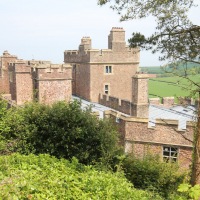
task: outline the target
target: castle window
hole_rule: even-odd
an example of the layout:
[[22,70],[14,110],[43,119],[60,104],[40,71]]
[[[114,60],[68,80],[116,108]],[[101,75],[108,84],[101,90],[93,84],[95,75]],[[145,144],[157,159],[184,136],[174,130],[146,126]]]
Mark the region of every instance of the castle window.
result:
[[176,162],[178,157],[178,148],[166,146],[163,146],[163,160],[167,162]]
[[77,71],[76,70],[76,64],[74,64],[72,70],[73,68],[73,72]]
[[112,66],[105,66],[105,73],[107,74],[111,74],[112,72]]
[[104,92],[105,94],[109,94],[109,85],[105,85],[104,88]]
[[12,82],[13,82],[13,72],[9,72],[9,81]]

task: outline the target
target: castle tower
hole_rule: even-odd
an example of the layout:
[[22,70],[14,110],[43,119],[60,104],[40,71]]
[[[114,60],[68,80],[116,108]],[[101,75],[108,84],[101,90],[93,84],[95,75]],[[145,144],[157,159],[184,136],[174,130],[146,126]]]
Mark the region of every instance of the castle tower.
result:
[[113,27],[110,32],[109,36],[108,37],[108,48],[113,50],[114,51],[120,51],[126,47],[125,36],[125,32],[123,28]]
[[73,65],[73,94],[90,101],[95,102],[99,102],[99,94],[106,94],[110,96],[130,101],[132,101],[132,78],[135,74],[138,69],[140,60],[139,53],[139,49],[130,48],[126,46],[125,39],[125,32],[123,28],[112,28],[108,39],[108,43],[109,49],[92,49],[91,44],[91,39],[88,37],[82,37],[81,44],[78,50],[68,50],[64,52],[64,62]]
[[22,105],[26,102],[31,102],[33,99],[33,85],[31,73],[31,68],[28,66],[26,61],[22,60],[18,60],[14,62],[9,64],[9,79],[11,98],[16,101],[17,105]]
[[33,73],[32,71],[34,89],[36,92],[35,96],[38,100],[39,102],[47,104],[51,104],[57,101],[65,101],[69,102],[71,99],[72,90],[71,85],[72,73],[72,69],[71,65],[67,64],[51,64],[39,62],[35,64],[30,63]]
[[132,111],[132,115],[136,117],[147,118],[148,118],[148,111],[149,107],[148,100],[148,78],[149,78],[148,74],[137,74],[133,76],[132,88],[133,88],[132,100],[133,106]]
[[81,43],[79,47],[79,51],[81,51],[88,50],[92,48],[92,42],[90,37],[84,37],[81,39]]
[[17,60],[17,56],[11,55],[10,55],[8,51],[4,51],[2,56],[0,56],[0,94],[5,93],[3,94],[8,94],[10,93],[9,80],[9,74],[8,67],[10,62],[13,62]]

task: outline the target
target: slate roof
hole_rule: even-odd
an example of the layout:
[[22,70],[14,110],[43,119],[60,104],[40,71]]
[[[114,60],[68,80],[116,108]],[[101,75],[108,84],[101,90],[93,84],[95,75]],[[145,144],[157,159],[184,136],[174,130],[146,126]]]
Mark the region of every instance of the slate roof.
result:
[[[177,105],[170,108],[165,108],[161,106],[155,105],[151,105],[150,103],[149,108],[149,126],[151,126],[152,127],[156,125],[155,123],[156,119],[177,120],[178,120],[178,128],[179,130],[183,130],[186,129],[186,122],[189,121],[194,121],[196,120],[195,116],[195,112],[196,110],[194,106],[189,106],[185,107]],[[99,112],[99,118],[101,118],[102,119],[104,115],[104,111],[109,110],[114,110],[110,108],[97,103],[90,102],[75,96],[72,96],[72,99],[81,101],[81,106],[84,110],[87,107],[91,106],[93,112]],[[124,114],[127,116],[129,115]]]
[[181,129],[186,129],[186,122],[189,121],[194,121],[196,120],[195,115],[195,111],[196,111],[195,107],[191,106],[184,107],[179,105],[171,107],[172,108],[164,108],[160,106],[154,105],[150,105],[149,108],[149,126],[155,126],[155,120],[158,119],[179,120],[178,121],[178,129],[183,130]]

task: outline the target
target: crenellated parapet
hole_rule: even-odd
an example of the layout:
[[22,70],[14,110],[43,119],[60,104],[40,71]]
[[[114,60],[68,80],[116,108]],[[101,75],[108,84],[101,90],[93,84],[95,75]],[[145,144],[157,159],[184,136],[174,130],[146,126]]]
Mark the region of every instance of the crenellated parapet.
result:
[[[3,81],[7,83],[8,88],[5,93],[11,95],[11,100],[16,102],[17,105],[22,105],[27,102],[32,102],[30,101],[36,100],[42,103],[51,104],[57,101],[63,100],[64,101],[70,101],[72,93],[71,83],[72,79],[72,66],[69,64],[53,64],[49,61],[37,60],[23,60],[19,59],[15,56],[11,56],[6,50],[3,54],[1,61],[1,66],[5,64],[4,58],[14,58],[12,59],[6,59],[7,67],[7,72],[5,77]],[[0,90],[2,85],[0,84]]]
[[39,80],[37,81],[46,80],[56,80],[54,79],[61,80],[71,80],[72,78],[72,66],[69,64],[54,64],[44,63],[40,63],[38,64],[31,64],[30,66],[32,70],[32,71],[35,75],[35,79]]
[[178,97],[178,101],[176,104],[175,99],[174,97],[164,97],[160,98],[158,97],[156,98],[149,98],[149,104],[153,105],[157,105],[167,108],[171,107],[178,104],[179,105],[186,106],[190,106],[188,105],[196,106],[197,104],[197,100],[196,102],[193,98],[185,97]]
[[78,50],[68,50],[64,52],[64,61],[67,63],[105,63],[120,64],[120,63],[127,64],[125,63],[132,64],[130,63],[138,64],[140,59],[140,55],[139,50],[138,48],[130,48],[130,47],[126,45],[125,38],[125,32],[123,28],[117,27],[113,27],[110,32],[109,36],[108,37],[108,49],[92,49],[92,41],[90,37],[84,37],[81,39],[81,43]]

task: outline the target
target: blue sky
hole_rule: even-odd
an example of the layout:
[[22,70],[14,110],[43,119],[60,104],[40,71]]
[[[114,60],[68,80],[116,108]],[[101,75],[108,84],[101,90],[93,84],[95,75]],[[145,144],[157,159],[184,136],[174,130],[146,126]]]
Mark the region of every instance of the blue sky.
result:
[[[50,60],[54,63],[63,63],[63,51],[66,50],[77,49],[83,36],[90,36],[92,39],[92,47],[96,49],[107,49],[107,37],[112,27],[123,27],[126,32],[126,39],[131,37],[132,32],[139,31],[149,35],[154,31],[155,23],[152,17],[145,20],[141,20],[124,22],[119,22],[119,17],[115,12],[110,9],[108,5],[101,7],[97,5],[97,0],[14,0],[0,0],[0,24],[1,28],[0,39],[0,54],[2,54],[4,50],[8,50],[12,54],[16,55],[22,59],[35,59]],[[150,66],[159,65],[163,64],[158,61],[158,55],[153,55],[149,52],[145,52],[141,51],[141,66]],[[193,9],[190,13],[191,18],[196,24],[200,24],[200,7],[198,7]],[[196,0],[197,3],[200,0]]]

